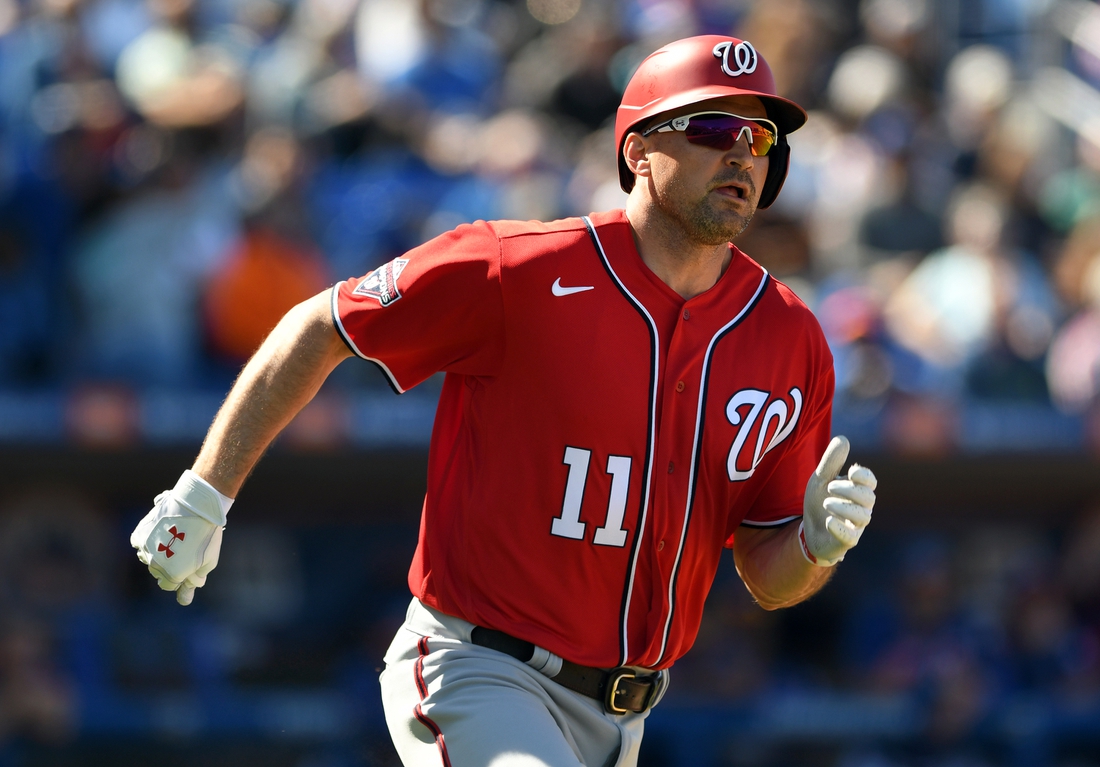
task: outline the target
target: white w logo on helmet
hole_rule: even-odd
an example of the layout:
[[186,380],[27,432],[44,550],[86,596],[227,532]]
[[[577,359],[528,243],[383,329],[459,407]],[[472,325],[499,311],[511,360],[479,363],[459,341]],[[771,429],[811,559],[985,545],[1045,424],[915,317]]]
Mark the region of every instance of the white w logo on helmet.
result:
[[[713,55],[721,59],[723,72],[730,76],[738,76],[742,74],[750,74],[754,72],[757,66],[758,55],[753,46],[748,41],[740,41],[735,47],[729,40],[716,45],[713,50]],[[733,52],[733,57],[736,69],[731,68],[729,63],[731,48]]]

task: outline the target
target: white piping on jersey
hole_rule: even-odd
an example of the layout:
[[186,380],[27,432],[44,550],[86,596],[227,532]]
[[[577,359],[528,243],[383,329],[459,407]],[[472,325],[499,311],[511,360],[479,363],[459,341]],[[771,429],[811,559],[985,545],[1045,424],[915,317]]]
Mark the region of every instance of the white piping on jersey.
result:
[[782,526],[790,522],[801,518],[801,515],[792,515],[778,520],[766,521],[759,521],[743,520],[739,525],[752,528],[765,528]]
[[362,352],[350,337],[343,325],[339,315],[337,301],[339,288],[335,285],[332,289],[331,311],[337,330],[348,345],[358,356],[377,365],[385,374],[394,390],[400,393],[405,393],[404,389],[400,386],[392,372],[381,360],[370,357]]
[[582,218],[598,247],[599,254],[606,268],[623,292],[645,316],[653,335],[652,388],[650,393],[651,411],[649,418],[648,450],[649,460],[646,470],[643,494],[642,516],[635,534],[634,554],[631,561],[622,622],[622,644],[623,652],[620,663],[626,663],[629,656],[628,635],[629,617],[637,565],[649,507],[653,473],[656,456],[656,425],[657,393],[659,381],[659,372],[660,345],[657,325],[644,305],[630,292],[612,267],[600,240],[595,226],[587,215]]
[[717,340],[730,328],[738,323],[754,305],[767,284],[769,275],[766,269],[760,267],[763,274],[759,285],[751,298],[732,320],[728,322],[713,335],[707,347],[703,362],[700,383],[698,405],[690,467],[687,497],[679,544],[668,587],[668,612],[664,629],[658,663],[663,662],[672,620],[675,585],[684,548],[693,499],[694,488],[696,477],[696,460],[701,441],[701,432],[704,401],[707,389],[706,384],[712,352]]

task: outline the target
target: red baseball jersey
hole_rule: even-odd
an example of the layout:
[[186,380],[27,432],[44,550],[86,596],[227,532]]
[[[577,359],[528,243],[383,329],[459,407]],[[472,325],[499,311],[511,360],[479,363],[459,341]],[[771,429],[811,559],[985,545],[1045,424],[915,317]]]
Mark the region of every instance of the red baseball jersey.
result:
[[523,638],[579,664],[607,667],[625,664],[667,668],[692,645],[720,558],[739,525],[776,526],[800,517],[805,486],[830,437],[833,373],[831,355],[815,317],[793,293],[731,244],[732,264],[713,288],[685,302],[641,261],[623,210],[549,223],[507,221],[464,225],[333,291],[333,314],[339,331],[354,353],[378,364],[399,393],[441,370],[446,372],[429,450],[428,487],[409,585],[420,600],[446,613]]

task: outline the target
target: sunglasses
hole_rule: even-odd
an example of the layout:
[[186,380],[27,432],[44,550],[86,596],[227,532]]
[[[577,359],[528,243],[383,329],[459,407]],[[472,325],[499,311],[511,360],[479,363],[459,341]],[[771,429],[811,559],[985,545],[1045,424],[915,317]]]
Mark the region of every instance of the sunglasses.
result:
[[702,112],[677,117],[645,130],[641,135],[645,137],[657,132],[683,131],[689,143],[709,147],[723,151],[729,151],[743,135],[747,134],[751,155],[758,157],[765,157],[778,140],[778,131],[775,123],[763,118],[748,118],[729,113],[715,112]]

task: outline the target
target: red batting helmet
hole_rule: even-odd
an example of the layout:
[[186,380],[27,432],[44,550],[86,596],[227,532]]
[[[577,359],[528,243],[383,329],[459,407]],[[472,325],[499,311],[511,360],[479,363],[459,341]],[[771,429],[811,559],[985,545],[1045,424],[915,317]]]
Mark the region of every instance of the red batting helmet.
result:
[[627,85],[617,112],[615,128],[620,184],[628,193],[634,185],[634,176],[623,159],[624,138],[638,125],[659,114],[711,98],[726,96],[749,95],[759,97],[780,133],[778,142],[769,153],[769,169],[759,204],[759,208],[766,208],[774,201],[785,179],[789,163],[789,149],[785,135],[803,126],[807,118],[806,112],[794,102],[777,96],[774,79],[768,64],[749,42],[730,37],[707,35],[682,39],[666,45],[643,60]]

